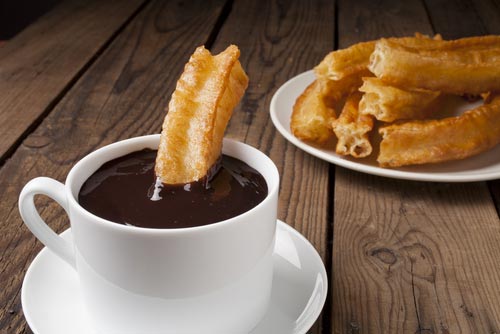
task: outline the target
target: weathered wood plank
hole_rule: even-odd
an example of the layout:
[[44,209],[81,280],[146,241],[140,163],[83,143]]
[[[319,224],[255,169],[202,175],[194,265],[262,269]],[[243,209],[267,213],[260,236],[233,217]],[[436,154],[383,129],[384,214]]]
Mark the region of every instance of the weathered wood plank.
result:
[[[281,182],[279,209],[279,218],[293,226],[310,240],[326,261],[327,256],[328,240],[328,164],[297,149],[283,138],[273,126],[269,116],[269,104],[274,93],[282,84],[292,77],[315,66],[334,46],[334,10],[332,1],[302,1],[290,2],[268,1],[236,1],[229,16],[215,42],[214,49],[220,50],[230,43],[236,43],[241,49],[241,61],[250,78],[250,84],[241,104],[234,112],[226,136],[236,138],[257,147],[269,155],[277,165],[280,172]],[[319,320],[310,333],[321,333],[322,321]]]
[[[496,262],[500,252],[500,226],[498,217],[485,183],[459,184],[444,184],[402,181],[372,176],[337,168],[335,184],[334,219],[332,333],[491,333],[499,331],[500,318],[499,297],[500,270]],[[349,1],[340,0],[339,5],[339,46],[344,47],[356,42],[386,36],[412,35],[416,31],[432,34],[432,26],[428,21],[425,9],[420,1],[358,1],[355,5]]]
[[[452,1],[426,1],[426,5],[429,11],[429,16],[433,23],[434,29],[438,32],[443,32],[443,36],[450,39],[468,36],[476,36],[490,34],[500,34],[500,2],[491,0],[478,1],[466,0],[454,0]],[[500,212],[500,180],[487,182],[489,187],[498,212]]]
[[338,171],[336,195],[343,194],[345,198],[336,200],[336,218],[334,248],[334,270],[335,274],[334,309],[336,304],[338,314],[334,314],[335,333],[343,333],[351,326],[359,328],[360,332],[381,333],[488,333],[498,331],[500,310],[498,302],[500,277],[496,258],[500,255],[500,228],[494,207],[490,203],[483,183],[465,186],[458,184],[435,184],[388,180],[343,171]]
[[466,0],[454,0],[450,1],[442,0],[433,1],[425,0],[425,2],[434,30],[442,34],[444,38],[452,39],[471,36],[475,36],[489,34],[500,34],[500,2],[493,0],[484,0],[480,1]]
[[[84,155],[100,146],[125,138],[159,132],[165,114],[164,110],[177,79],[190,55],[198,45],[202,45],[207,41],[224,5],[223,1],[191,1],[183,4],[173,1],[155,1],[147,6],[117,37],[31,135],[23,143],[0,171],[0,219],[2,230],[0,242],[0,299],[3,303],[0,313],[0,327],[8,333],[30,333],[22,315],[19,294],[25,271],[34,256],[42,247],[23,225],[17,210],[17,198],[22,186],[31,178],[44,175],[63,181],[71,166]],[[58,205],[43,199],[39,202],[42,217],[47,218],[53,228],[59,232],[67,228],[66,216]]]
[[38,20],[0,48],[0,166],[26,133],[48,112],[79,74],[120,28],[140,7],[144,0],[121,1],[90,1],[70,0],[62,3]]

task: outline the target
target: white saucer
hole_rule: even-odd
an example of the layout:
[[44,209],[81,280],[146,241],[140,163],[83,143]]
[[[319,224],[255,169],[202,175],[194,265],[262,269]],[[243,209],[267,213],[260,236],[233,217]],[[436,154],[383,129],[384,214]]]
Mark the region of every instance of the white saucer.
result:
[[[273,255],[274,267],[274,277],[270,308],[261,323],[250,334],[304,334],[314,324],[322,309],[326,298],[328,285],[325,268],[321,259],[314,247],[298,232],[283,222],[277,221],[276,247]],[[29,325],[35,334],[90,334],[94,333],[86,318],[86,312],[82,303],[77,276],[73,269],[45,247],[35,258],[29,268],[24,279],[21,296],[24,314]],[[61,234],[65,239],[70,239],[72,234],[66,231]]]

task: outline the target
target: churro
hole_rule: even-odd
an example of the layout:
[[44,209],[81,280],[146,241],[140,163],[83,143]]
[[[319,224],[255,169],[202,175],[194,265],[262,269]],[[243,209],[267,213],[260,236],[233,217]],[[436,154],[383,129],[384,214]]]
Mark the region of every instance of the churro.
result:
[[433,163],[461,159],[480,153],[489,149],[500,143],[500,96],[496,96],[491,102],[470,110],[459,116],[436,120],[411,121],[406,123],[389,125],[378,129],[383,138],[380,147],[380,153],[377,160],[382,167],[398,167],[403,165]]
[[225,129],[235,107],[239,102],[248,85],[248,78],[238,60],[240,52],[236,46],[231,45],[224,51],[214,57],[202,46],[197,48],[186,65],[169,102],[168,109],[163,125],[155,168],[156,175],[164,184],[179,184],[197,181],[204,177],[221,155],[222,141]]

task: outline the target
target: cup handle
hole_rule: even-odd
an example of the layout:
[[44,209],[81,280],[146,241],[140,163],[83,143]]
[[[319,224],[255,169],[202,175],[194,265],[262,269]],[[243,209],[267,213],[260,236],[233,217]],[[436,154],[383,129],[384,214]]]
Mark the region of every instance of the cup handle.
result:
[[46,246],[57,255],[73,267],[76,268],[75,263],[75,257],[73,245],[54,232],[45,222],[40,216],[34,204],[34,195],[44,195],[49,197],[56,201],[68,214],[68,206],[65,192],[65,188],[63,184],[57,181],[47,177],[38,177],[27,183],[22,190],[19,199],[19,211],[24,222],[33,234]]

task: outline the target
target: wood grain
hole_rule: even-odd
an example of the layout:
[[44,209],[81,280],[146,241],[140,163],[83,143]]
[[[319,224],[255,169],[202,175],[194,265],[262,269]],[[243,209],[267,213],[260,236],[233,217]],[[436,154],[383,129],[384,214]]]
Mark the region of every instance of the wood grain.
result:
[[[63,181],[71,166],[84,155],[100,146],[125,138],[159,132],[165,114],[164,109],[178,77],[194,48],[207,41],[223,7],[223,1],[192,1],[188,3],[179,3],[175,1],[155,1],[146,7],[111,44],[38,127],[23,143],[12,157],[8,160],[0,171],[0,219],[2,230],[0,242],[0,280],[2,284],[0,298],[4,303],[0,311],[0,328],[9,334],[32,333],[23,319],[19,297],[22,279],[32,259],[41,248],[40,244],[23,225],[17,210],[17,197],[23,185],[31,178],[43,175]],[[67,228],[66,216],[60,207],[43,198],[39,203],[41,214],[58,233]]]
[[[279,169],[281,180],[279,207],[279,218],[293,226],[311,241],[321,255],[326,261],[329,234],[327,210],[328,202],[328,164],[300,151],[283,138],[272,124],[269,114],[269,107],[272,96],[281,85],[294,76],[315,66],[333,48],[334,28],[334,6],[330,1],[300,2],[258,1],[236,1],[213,46],[213,50],[221,50],[229,43],[236,43],[241,49],[241,61],[250,78],[249,87],[239,107],[235,110],[228,128],[227,136],[241,140],[260,149],[271,157]],[[321,317],[310,333],[322,333]]]
[[500,2],[492,0],[475,1],[467,0],[453,0],[449,1],[443,0],[424,0],[429,14],[429,18],[432,23],[434,30],[442,34],[444,38],[452,39],[471,36],[476,36],[490,34],[500,34]]
[[344,197],[336,200],[334,255],[334,311],[337,304],[334,333],[342,333],[354,326],[362,333],[492,333],[498,330],[500,308],[496,300],[499,290],[500,277],[496,257],[500,255],[500,228],[494,207],[490,203],[484,184],[479,183],[465,187],[460,184],[437,184],[390,180],[339,170],[336,187],[336,199],[341,193]]
[[[447,184],[401,181],[367,175],[340,168],[335,172],[334,217],[332,333],[493,333],[499,331],[500,309],[498,305],[500,270],[495,260],[500,254],[500,225],[498,216],[485,183],[461,184]],[[411,35],[416,31],[431,34],[433,30],[421,1],[359,1],[354,5],[348,1],[339,1],[339,46],[343,47],[359,41],[374,39],[383,36],[396,36]]]
[[[342,47],[378,37],[412,35],[415,31],[432,34],[435,30],[450,38],[487,33],[500,33],[498,0],[404,1],[394,0],[242,1],[153,1],[142,6],[143,0],[92,2],[70,0],[48,14],[16,38],[0,46],[0,138],[8,140],[0,144],[0,283],[0,334],[32,334],[23,317],[20,302],[20,290],[25,271],[42,246],[23,225],[17,211],[17,197],[22,186],[32,177],[44,175],[63,181],[71,166],[88,152],[119,139],[159,132],[166,104],[185,63],[196,46],[206,44],[216,53],[232,42],[240,47],[242,63],[250,76],[250,85],[244,99],[234,114],[226,136],[242,140],[266,152],[277,164],[281,177],[279,218],[296,228],[312,242],[331,271],[330,297],[322,316],[309,333],[409,333],[413,334],[500,333],[500,220],[500,182],[453,184],[400,181],[361,174],[330,165],[297,149],[278,134],[269,119],[269,103],[274,92],[291,77],[314,66],[336,45]],[[68,227],[66,215],[59,206],[45,198],[36,198],[42,215],[58,233]],[[15,113],[14,124],[4,120],[8,113]]]
[[86,1],[73,0],[64,2],[42,17],[3,46],[0,51],[0,166],[19,142],[53,106],[64,92],[93,58],[142,4],[145,0],[119,1]]
[[[459,38],[467,36],[475,36],[491,34],[500,34],[500,2],[487,0],[483,1],[476,1],[454,0],[452,1],[427,1],[426,5],[429,11],[429,16],[433,23],[434,29],[439,32],[442,31],[445,38]],[[500,213],[500,180],[487,182],[498,212]]]

